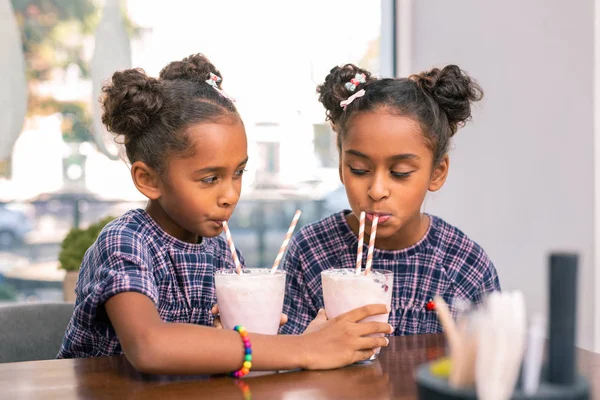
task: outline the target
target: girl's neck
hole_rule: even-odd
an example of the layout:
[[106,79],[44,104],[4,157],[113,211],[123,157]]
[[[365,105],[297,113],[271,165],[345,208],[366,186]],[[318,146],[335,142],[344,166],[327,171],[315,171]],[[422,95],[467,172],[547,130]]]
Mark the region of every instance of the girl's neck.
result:
[[167,215],[157,200],[149,200],[146,206],[145,210],[160,227],[168,234],[182,241],[195,244],[198,243],[200,238],[196,235],[186,230],[177,224],[171,217]]

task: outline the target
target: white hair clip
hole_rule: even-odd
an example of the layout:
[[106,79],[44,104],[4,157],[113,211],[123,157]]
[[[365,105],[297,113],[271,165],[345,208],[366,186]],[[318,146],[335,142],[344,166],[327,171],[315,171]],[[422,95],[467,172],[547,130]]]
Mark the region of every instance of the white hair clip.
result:
[[209,78],[205,82],[211,86],[222,96],[228,99],[233,102],[235,102],[235,99],[226,94],[223,90],[218,87],[218,83],[222,80],[220,77],[215,74],[211,72]]
[[357,92],[349,97],[347,99],[340,102],[340,106],[345,110],[347,106],[353,102],[356,99],[364,96],[366,92],[364,91],[366,90],[362,89]]
[[215,74],[211,72],[210,75],[209,80],[208,78],[205,82],[213,87],[213,88],[218,89],[219,89],[217,84],[222,80],[220,77]]

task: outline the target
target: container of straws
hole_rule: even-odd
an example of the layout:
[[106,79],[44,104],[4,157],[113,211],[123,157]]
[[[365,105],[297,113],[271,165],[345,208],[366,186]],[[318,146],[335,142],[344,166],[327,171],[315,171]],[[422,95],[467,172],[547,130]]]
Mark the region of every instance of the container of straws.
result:
[[488,296],[483,306],[469,317],[460,317],[455,321],[449,312],[447,306],[441,298],[436,299],[436,310],[448,342],[449,356],[420,366],[416,375],[419,399],[428,400],[467,399],[500,400],[508,399],[521,400],[540,400],[544,399],[581,400],[590,399],[590,386],[586,379],[576,372],[575,348],[577,275],[578,259],[577,254],[554,253],[549,256],[549,314],[547,355],[544,359],[545,339],[545,324],[539,315],[533,317],[528,330],[524,299],[521,293],[494,293]]

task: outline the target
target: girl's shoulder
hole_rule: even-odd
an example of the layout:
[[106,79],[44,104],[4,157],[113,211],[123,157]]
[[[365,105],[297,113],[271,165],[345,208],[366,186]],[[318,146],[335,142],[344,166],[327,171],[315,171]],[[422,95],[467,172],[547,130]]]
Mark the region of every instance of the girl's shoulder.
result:
[[121,216],[108,223],[102,230],[93,245],[88,249],[84,263],[87,261],[97,264],[117,254],[127,258],[138,260],[142,260],[150,262],[156,254],[160,253],[164,249],[165,244],[161,237],[161,232],[158,226],[144,210],[139,209],[135,209],[127,212]]
[[118,250],[122,247],[130,246],[136,242],[144,242],[149,246],[154,241],[150,240],[157,233],[158,228],[146,212],[140,209],[135,209],[127,212],[121,216],[108,223],[101,231],[95,244],[105,247],[109,250]]
[[431,226],[428,239],[431,245],[435,247],[441,253],[451,257],[466,257],[469,253],[476,252],[484,252],[480,245],[468,236],[460,229],[439,217],[430,214],[431,222]]
[[480,244],[468,236],[463,231],[440,218],[435,216],[430,216],[432,220],[429,240],[431,245],[435,250],[440,261],[447,273],[459,281],[466,280],[481,281],[486,274],[495,273],[495,268],[491,260]]

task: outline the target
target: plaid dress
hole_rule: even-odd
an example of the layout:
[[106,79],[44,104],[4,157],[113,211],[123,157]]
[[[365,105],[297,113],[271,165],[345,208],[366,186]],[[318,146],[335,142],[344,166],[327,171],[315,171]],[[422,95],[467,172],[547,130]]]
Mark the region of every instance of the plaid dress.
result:
[[210,310],[216,302],[214,282],[214,271],[224,268],[231,268],[233,260],[223,237],[205,238],[198,244],[192,244],[181,241],[167,234],[143,209],[130,211],[107,225],[86,253],[82,263],[76,288],[76,301],[73,315],[68,326],[57,358],[72,358],[118,355],[124,353],[102,305],[114,295],[124,292],[137,292],[145,295],[154,302],[162,321],[212,325],[213,317]]
[[[435,313],[427,310],[426,304],[436,294],[442,295],[454,313],[453,298],[468,299],[476,303],[481,303],[486,293],[500,290],[500,285],[495,267],[481,247],[456,228],[437,217],[430,216],[431,220],[429,230],[418,243],[406,249],[390,251],[374,249],[372,270],[391,270],[394,274],[393,294],[389,323],[395,328],[394,335],[409,335],[441,332],[442,328]],[[343,211],[301,228],[291,241],[283,265],[287,272],[286,293],[283,311],[290,320],[281,328],[280,333],[301,334],[316,315],[319,309],[324,307],[320,273],[324,270],[335,268],[355,268],[358,243],[357,237],[352,231],[346,220],[347,211]],[[367,254],[367,243],[365,243],[363,254],[363,267]]]

